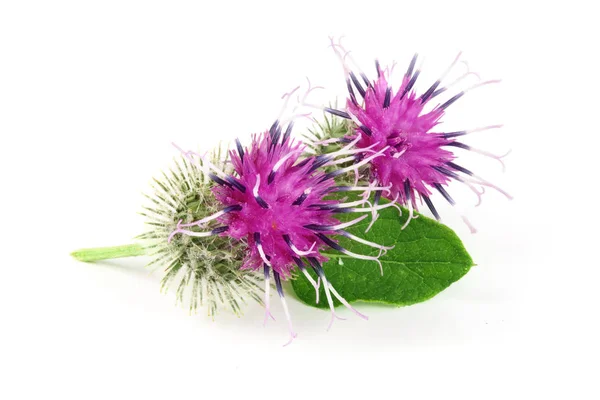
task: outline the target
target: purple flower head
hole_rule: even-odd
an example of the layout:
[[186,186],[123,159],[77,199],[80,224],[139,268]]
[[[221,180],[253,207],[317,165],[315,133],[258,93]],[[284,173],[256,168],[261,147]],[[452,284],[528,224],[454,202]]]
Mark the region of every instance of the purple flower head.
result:
[[456,163],[455,149],[469,150],[497,159],[504,166],[500,156],[476,149],[456,139],[472,132],[501,127],[497,125],[470,130],[451,132],[441,132],[436,129],[447,108],[471,89],[498,81],[487,81],[476,84],[431,107],[431,103],[451,87],[473,73],[468,72],[446,86],[442,85],[444,79],[459,60],[460,53],[445,73],[421,95],[413,88],[422,68],[416,66],[417,54],[413,58],[399,88],[395,91],[389,84],[390,69],[382,69],[376,60],[377,78],[371,82],[364,72],[359,73],[360,79],[347,65],[348,54],[341,45],[332,42],[332,46],[344,65],[347,86],[349,93],[345,112],[326,107],[325,111],[352,120],[356,125],[353,134],[344,140],[352,140],[358,149],[370,149],[384,153],[369,162],[369,177],[373,184],[381,186],[390,186],[388,197],[409,208],[410,216],[417,207],[417,196],[426,204],[436,219],[440,217],[430,198],[434,191],[439,192],[452,206],[455,202],[445,188],[453,179],[468,186],[478,197],[480,203],[484,185],[493,188],[510,198],[506,192]]
[[[233,171],[227,172],[219,169],[207,160],[202,158],[202,164],[211,170],[209,176],[216,184],[213,190],[215,197],[223,206],[222,210],[211,216],[189,224],[180,224],[172,234],[185,234],[195,236],[225,235],[248,243],[247,255],[242,268],[257,270],[263,267],[265,279],[265,301],[266,309],[265,322],[271,315],[269,309],[269,296],[271,272],[286,314],[292,339],[296,336],[292,327],[281,283],[281,279],[287,279],[296,268],[306,275],[317,291],[322,282],[332,314],[331,323],[335,318],[332,296],[362,317],[367,318],[355,310],[339,295],[327,280],[321,264],[328,259],[320,252],[326,248],[331,248],[353,257],[379,262],[378,257],[355,254],[341,247],[335,239],[338,234],[379,249],[379,256],[388,248],[352,235],[344,229],[361,221],[374,211],[388,206],[364,207],[369,203],[367,199],[344,203],[339,200],[325,199],[334,191],[370,191],[369,187],[337,186],[334,180],[336,176],[349,170],[345,168],[326,173],[322,167],[336,164],[336,159],[351,154],[357,154],[360,150],[345,148],[331,155],[303,157],[305,147],[291,138],[292,122],[284,128],[278,119],[267,132],[253,136],[250,146],[246,148],[236,139],[237,150],[229,152]],[[365,213],[349,222],[340,222],[334,215],[349,212]],[[198,232],[192,228],[203,226],[215,220],[219,225],[207,231]],[[307,268],[313,268],[318,278],[318,283],[307,273]],[[376,155],[369,155],[365,160],[370,159]]]
[[324,244],[311,227],[320,227],[318,231],[324,235],[332,235],[336,232],[332,228],[340,223],[334,216],[336,201],[322,199],[325,195],[336,189],[334,179],[324,179],[324,173],[314,169],[315,159],[307,159],[303,162],[297,162],[305,148],[299,143],[294,143],[285,133],[283,140],[279,141],[279,129],[276,125],[271,131],[255,136],[248,150],[244,150],[240,145],[237,152],[232,151],[230,154],[236,175],[236,185],[221,185],[214,189],[215,196],[227,207],[232,207],[239,211],[225,215],[221,219],[229,228],[227,234],[237,239],[248,239],[249,253],[243,268],[257,269],[266,264],[283,278],[288,278],[295,265],[294,259],[309,254],[320,262],[327,260],[319,253]]

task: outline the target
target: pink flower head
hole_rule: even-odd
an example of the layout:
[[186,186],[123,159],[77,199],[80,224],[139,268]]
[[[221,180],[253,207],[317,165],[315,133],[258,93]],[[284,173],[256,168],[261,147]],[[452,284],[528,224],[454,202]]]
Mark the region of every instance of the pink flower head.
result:
[[332,200],[323,200],[324,196],[336,188],[334,179],[324,179],[324,173],[314,168],[314,158],[297,163],[304,149],[302,145],[289,139],[289,129],[279,142],[279,131],[276,127],[271,129],[274,134],[266,132],[253,138],[250,148],[245,151],[239,144],[237,152],[230,152],[231,160],[237,177],[235,185],[221,185],[214,189],[215,196],[227,207],[234,207],[240,211],[223,216],[221,220],[229,226],[228,235],[236,239],[247,239],[250,251],[243,268],[257,269],[265,264],[284,278],[288,278],[295,265],[294,258],[309,254],[321,262],[327,260],[318,251],[323,245],[316,232],[326,235],[336,234],[332,228],[340,223],[331,212],[335,207],[336,202]]
[[[353,257],[379,262],[378,257],[355,254],[341,247],[333,237],[341,235],[379,249],[380,254],[388,248],[352,235],[344,229],[361,221],[374,211],[388,206],[362,207],[368,200],[345,203],[324,198],[335,191],[368,191],[372,188],[362,187],[337,186],[333,178],[347,169],[341,169],[327,173],[322,170],[324,166],[335,164],[336,157],[357,153],[357,150],[342,149],[334,155],[303,158],[305,147],[291,138],[292,122],[283,133],[281,123],[277,120],[269,131],[253,136],[250,146],[244,149],[240,142],[236,139],[237,151],[231,151],[230,156],[233,169],[232,173],[226,173],[203,159],[202,163],[211,170],[210,177],[217,184],[213,190],[214,195],[223,205],[223,210],[202,220],[187,224],[180,224],[172,234],[184,234],[195,236],[226,235],[238,240],[245,240],[248,246],[247,256],[242,268],[256,269],[263,268],[265,279],[265,300],[266,308],[265,323],[269,315],[269,295],[271,271],[288,320],[291,337],[295,337],[284,296],[281,281],[290,277],[293,270],[297,268],[308,278],[318,292],[320,282],[324,284],[325,293],[332,312],[332,323],[335,316],[332,299],[332,295],[360,316],[366,318],[351,307],[335,290],[326,278],[321,264],[328,259],[320,252],[325,248],[331,248]],[[347,212],[357,212],[366,214],[349,222],[341,223],[334,215]],[[197,232],[189,228],[201,226],[211,221],[216,221],[221,225],[205,232]],[[314,269],[319,279],[319,284],[307,273],[307,266]],[[367,160],[376,156],[370,154]]]
[[456,163],[455,149],[469,150],[494,158],[502,163],[501,157],[472,147],[457,140],[457,138],[476,131],[501,127],[497,125],[467,131],[441,132],[436,129],[447,108],[470,90],[496,81],[482,82],[460,92],[433,107],[426,107],[454,84],[474,73],[467,72],[456,81],[446,86],[442,86],[442,81],[458,61],[460,53],[445,73],[421,95],[413,88],[420,74],[420,67],[415,69],[417,54],[413,58],[399,88],[395,91],[389,84],[389,69],[383,70],[376,60],[377,79],[370,81],[362,71],[359,78],[346,64],[347,53],[340,44],[331,44],[343,63],[349,95],[345,111],[325,108],[329,113],[352,120],[357,124],[354,133],[345,140],[356,140],[356,147],[360,149],[385,150],[382,155],[369,162],[369,177],[375,185],[390,186],[388,197],[409,208],[410,216],[417,207],[417,194],[439,221],[440,217],[430,198],[433,190],[439,192],[453,206],[454,201],[446,189],[449,182],[455,180],[466,185],[477,195],[480,203],[483,190],[475,185],[492,187],[510,198],[506,192]]

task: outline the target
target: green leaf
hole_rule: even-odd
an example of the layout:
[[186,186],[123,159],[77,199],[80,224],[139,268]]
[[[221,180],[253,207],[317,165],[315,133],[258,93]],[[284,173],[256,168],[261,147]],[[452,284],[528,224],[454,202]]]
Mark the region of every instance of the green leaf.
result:
[[[383,277],[377,262],[353,258],[332,250],[327,256],[331,259],[323,265],[326,276],[336,290],[349,302],[359,301],[384,303],[399,306],[414,304],[431,298],[465,275],[474,264],[459,238],[450,228],[422,215],[411,221],[407,228],[400,230],[409,214],[405,209],[399,218],[398,210],[392,207],[380,211],[380,217],[368,233],[364,233],[369,222],[369,218],[348,229],[350,233],[376,243],[395,247],[380,257],[383,268]],[[322,284],[319,304],[315,303],[315,290],[302,274],[292,282],[292,287],[300,300],[309,305],[321,308],[328,308]],[[340,245],[352,252],[360,254],[377,255],[378,250],[343,237],[338,237]],[[357,216],[342,215],[338,219],[347,220]],[[334,299],[336,306],[341,304]],[[310,272],[316,280],[316,275]]]

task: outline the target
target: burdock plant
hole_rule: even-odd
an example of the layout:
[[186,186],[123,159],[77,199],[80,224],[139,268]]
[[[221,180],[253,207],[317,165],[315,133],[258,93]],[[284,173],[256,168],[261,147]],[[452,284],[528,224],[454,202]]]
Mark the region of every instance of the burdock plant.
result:
[[[351,59],[341,45],[331,43],[343,64],[349,95],[343,110],[306,103],[306,97],[315,88],[310,86],[303,96],[296,96],[297,88],[283,96],[285,101],[282,111],[270,128],[245,140],[236,140],[235,148],[226,152],[204,153],[184,151],[171,170],[155,180],[143,211],[148,228],[133,245],[75,251],[72,256],[82,261],[95,261],[108,258],[147,255],[152,259],[148,266],[163,271],[162,288],[175,287],[177,302],[188,303],[192,312],[205,305],[211,316],[223,307],[239,315],[243,304],[250,298],[265,306],[265,323],[271,317],[270,295],[273,285],[279,297],[288,325],[291,341],[296,338],[282,282],[289,279],[298,298],[307,304],[330,309],[330,325],[338,317],[335,307],[342,304],[363,319],[368,318],[349,304],[354,301],[367,301],[398,305],[414,304],[431,298],[467,273],[474,263],[451,228],[418,214],[418,200],[425,203],[435,217],[440,218],[430,198],[434,190],[453,204],[446,187],[452,180],[464,184],[480,198],[484,187],[493,188],[508,196],[506,192],[458,164],[453,150],[469,150],[501,160],[492,154],[473,148],[456,139],[469,133],[498,126],[454,132],[441,132],[436,128],[446,109],[468,91],[494,81],[477,83],[439,104],[431,103],[455,83],[443,85],[445,77],[458,61],[458,57],[443,76],[419,96],[413,87],[421,71],[413,58],[398,90],[394,90],[389,83],[391,69],[383,69],[376,63],[377,78],[371,81],[360,69],[358,77],[348,66]],[[309,115],[295,112],[300,107],[318,108],[330,114],[304,137],[310,140],[304,143],[292,137],[294,121]],[[289,118],[282,118],[293,95],[298,101]],[[472,74],[467,71],[457,82]]]

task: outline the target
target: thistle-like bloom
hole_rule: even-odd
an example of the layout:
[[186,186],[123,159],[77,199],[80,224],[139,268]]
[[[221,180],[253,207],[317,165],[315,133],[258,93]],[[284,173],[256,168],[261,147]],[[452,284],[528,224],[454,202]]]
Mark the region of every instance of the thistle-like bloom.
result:
[[[378,249],[380,254],[388,248],[352,235],[344,229],[363,220],[373,211],[373,207],[361,207],[369,202],[365,199],[346,203],[326,197],[333,192],[374,190],[367,187],[337,186],[333,178],[361,165],[325,172],[322,167],[335,165],[338,158],[365,152],[363,165],[382,155],[385,150],[379,152],[358,150],[347,147],[327,156],[302,158],[305,147],[291,138],[292,122],[283,130],[283,125],[278,119],[267,132],[254,136],[250,146],[245,148],[236,140],[237,150],[229,153],[235,173],[231,174],[226,173],[205,159],[200,162],[210,170],[210,177],[216,183],[214,194],[223,207],[221,211],[193,223],[179,225],[172,235],[205,236],[218,235],[230,237],[247,243],[247,255],[242,268],[253,270],[264,269],[266,320],[272,316],[269,310],[269,298],[270,282],[272,275],[288,321],[291,336],[290,343],[295,336],[283,291],[281,281],[290,277],[294,269],[299,269],[308,279],[318,292],[319,284],[323,286],[332,315],[329,327],[336,316],[332,299],[332,295],[361,317],[367,319],[347,303],[327,280],[321,264],[328,259],[320,252],[325,248],[330,247],[352,257],[379,262],[378,257],[356,254],[340,246],[334,236],[341,235]],[[343,223],[335,218],[335,214],[348,212],[366,213],[352,221]],[[315,281],[307,271],[307,266],[316,272],[319,282]],[[218,223],[215,227],[207,228],[208,223]],[[387,205],[375,207],[375,210],[387,207]],[[196,231],[196,227],[204,227],[203,231]]]
[[[443,86],[444,80],[459,59],[460,53],[444,74],[423,93],[419,95],[414,87],[420,73],[420,67],[415,68],[418,56],[414,56],[398,89],[394,90],[389,83],[390,69],[382,69],[376,60],[377,78],[371,82],[364,72],[359,72],[360,79],[350,68],[347,63],[351,59],[341,45],[332,42],[332,46],[343,64],[349,96],[345,111],[328,108],[324,110],[338,116],[350,120],[356,124],[351,134],[338,141],[345,142],[351,141],[359,149],[370,149],[382,155],[369,162],[369,178],[374,186],[390,186],[388,197],[409,208],[410,215],[406,224],[410,221],[417,206],[417,196],[426,204],[436,219],[440,217],[430,198],[433,190],[438,191],[451,205],[455,204],[446,187],[450,181],[455,180],[464,184],[476,194],[480,204],[484,186],[493,188],[511,199],[509,194],[455,162],[454,149],[469,150],[498,160],[503,166],[502,157],[472,147],[456,139],[470,133],[500,127],[496,125],[469,130],[450,132],[439,132],[436,127],[450,105],[471,90],[497,81],[480,82],[431,107],[427,107],[454,85],[473,73],[467,72],[452,83]],[[360,153],[357,161],[361,162]],[[465,221],[471,227],[464,216]]]

